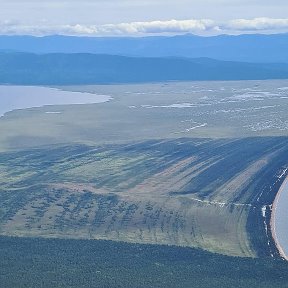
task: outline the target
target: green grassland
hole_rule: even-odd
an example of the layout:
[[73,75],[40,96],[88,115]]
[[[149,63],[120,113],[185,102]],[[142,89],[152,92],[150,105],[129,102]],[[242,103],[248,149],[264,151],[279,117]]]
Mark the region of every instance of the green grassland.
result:
[[36,239],[0,237],[0,251],[1,265],[0,282],[2,287],[9,288],[35,287],[76,288],[91,287],[108,288],[163,288],[212,288],[217,287],[228,288],[232,287],[239,288],[253,287],[273,288],[286,288],[288,283],[287,262],[270,258],[262,259],[255,259],[230,257],[209,253],[196,249],[150,245],[131,244],[102,241],[46,239]]
[[[129,242],[163,244],[196,247],[228,255],[254,257],[259,256],[278,255],[266,229],[269,225],[269,212],[276,192],[286,175],[282,173],[287,167],[288,137],[259,137],[257,138],[223,139],[216,140],[200,138],[196,139],[159,140],[109,145],[58,145],[19,151],[1,152],[0,159],[0,234],[11,236],[34,236],[85,239],[104,239]],[[267,217],[262,216],[263,207],[267,208]]]
[[228,255],[254,257],[279,256],[271,235],[270,224],[271,204],[287,173],[288,125],[287,110],[288,88],[287,81],[199,82],[122,85],[111,85],[60,87],[63,89],[109,95],[114,98],[108,103],[81,105],[49,106],[13,111],[6,114],[0,120],[0,235],[11,236],[88,239],[103,239],[139,243],[162,244],[195,247]]

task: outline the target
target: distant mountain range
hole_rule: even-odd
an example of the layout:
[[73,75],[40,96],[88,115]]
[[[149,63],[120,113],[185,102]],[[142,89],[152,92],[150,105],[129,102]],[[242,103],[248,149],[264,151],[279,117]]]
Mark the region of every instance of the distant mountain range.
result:
[[259,34],[253,35],[241,35],[237,36],[225,35],[210,37],[202,37],[188,34],[179,36],[167,37],[145,37],[141,38],[131,37],[80,37],[58,36],[37,37],[27,36],[0,36],[0,50],[5,51],[12,51],[36,53],[40,54],[55,53],[82,53],[103,54],[144,57],[179,57],[194,58],[205,57],[220,60],[232,61],[265,63],[269,62],[288,63],[288,34],[263,35]]
[[208,58],[197,58],[157,57],[132,57],[90,54],[79,53],[75,54],[53,53],[55,54],[42,54],[40,55],[29,53],[2,52],[0,55],[0,84],[42,85],[57,84],[61,85],[68,84],[95,84],[118,83],[139,83],[148,82],[171,81],[210,80],[252,80],[275,79],[288,79],[288,63],[281,64],[265,63],[267,64],[212,60]]

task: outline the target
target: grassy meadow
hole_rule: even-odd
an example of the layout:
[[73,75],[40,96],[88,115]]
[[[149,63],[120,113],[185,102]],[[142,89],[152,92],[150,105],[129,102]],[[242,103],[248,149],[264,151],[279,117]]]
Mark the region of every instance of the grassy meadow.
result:
[[[287,164],[285,157],[288,151],[288,138],[259,138],[225,139],[214,140],[208,139],[195,139],[159,140],[99,146],[77,145],[57,145],[41,148],[1,153],[0,172],[1,234],[12,236],[35,236],[86,239],[103,239],[141,243],[168,244],[201,248],[214,252],[236,256],[266,256],[276,252],[265,229],[270,220],[262,215],[263,206],[268,211],[280,184],[285,175]],[[251,231],[246,228],[259,220],[260,224]]]
[[73,86],[60,88],[66,90],[87,92],[112,96],[112,101],[97,104],[48,106],[7,112],[0,120],[0,235],[21,236],[54,238],[101,239],[139,243],[162,244],[195,247],[227,255],[249,257],[279,256],[270,233],[271,204],[287,172],[288,127],[287,110],[288,89],[286,80],[272,81],[197,82],[179,82],[125,85]]

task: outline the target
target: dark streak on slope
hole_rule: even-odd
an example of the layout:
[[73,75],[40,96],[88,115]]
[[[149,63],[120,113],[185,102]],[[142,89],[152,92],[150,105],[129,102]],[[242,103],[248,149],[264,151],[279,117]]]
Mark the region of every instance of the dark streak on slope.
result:
[[264,219],[261,210],[263,206],[271,205],[282,181],[279,177],[280,173],[287,165],[288,139],[284,137],[225,139],[218,140],[200,139],[185,139],[141,142],[122,145],[92,146],[78,145],[56,146],[16,152],[0,153],[0,212],[0,232],[6,234],[23,233],[23,227],[31,234],[47,236],[86,238],[99,238],[151,243],[161,243],[194,246],[233,255],[256,255],[260,256],[277,255],[270,233],[266,234],[264,222],[269,223],[269,215]]

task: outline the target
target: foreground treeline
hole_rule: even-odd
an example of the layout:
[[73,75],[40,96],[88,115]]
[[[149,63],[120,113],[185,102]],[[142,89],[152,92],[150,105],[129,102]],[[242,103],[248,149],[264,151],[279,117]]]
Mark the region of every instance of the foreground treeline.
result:
[[199,288],[212,287],[263,287],[287,287],[288,279],[288,264],[283,260],[235,258],[213,254],[194,249],[164,246],[131,244],[104,241],[84,240],[67,240],[0,237],[0,280],[1,286],[6,288],[13,287],[102,287],[112,288],[117,287],[174,287],[195,287]]

